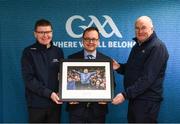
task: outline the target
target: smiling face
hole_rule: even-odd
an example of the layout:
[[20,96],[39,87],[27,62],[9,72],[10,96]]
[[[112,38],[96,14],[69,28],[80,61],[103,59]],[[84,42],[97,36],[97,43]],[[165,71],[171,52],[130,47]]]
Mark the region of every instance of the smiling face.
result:
[[43,45],[50,45],[50,43],[52,40],[52,35],[53,37],[52,30],[51,26],[39,26],[36,28],[36,32],[35,30],[34,35],[38,42]]
[[138,18],[135,24],[135,33],[136,37],[140,43],[142,43],[148,39],[151,35],[153,32],[153,25],[151,19],[148,17],[144,16],[139,18]]
[[97,31],[95,30],[89,30],[91,31],[86,31],[83,38],[83,44],[84,48],[87,52],[91,52],[95,51],[99,44],[99,35]]

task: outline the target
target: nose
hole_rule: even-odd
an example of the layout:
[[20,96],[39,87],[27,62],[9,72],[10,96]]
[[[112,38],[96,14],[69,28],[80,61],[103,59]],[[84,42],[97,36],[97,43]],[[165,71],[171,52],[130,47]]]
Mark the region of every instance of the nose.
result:
[[141,29],[136,29],[136,33],[139,33],[137,34],[142,33],[143,30]]
[[48,34],[47,32],[43,32],[43,36],[44,36]]
[[44,38],[48,38],[49,37],[48,33],[44,32],[43,35]]
[[89,43],[93,43],[94,41],[95,40],[91,39],[90,38]]

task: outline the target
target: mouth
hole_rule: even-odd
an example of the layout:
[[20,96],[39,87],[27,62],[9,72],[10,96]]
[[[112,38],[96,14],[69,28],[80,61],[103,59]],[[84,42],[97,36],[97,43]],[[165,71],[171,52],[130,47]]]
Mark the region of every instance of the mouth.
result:
[[143,35],[137,35],[139,36],[137,37],[142,39],[146,37]]
[[95,47],[95,45],[93,44],[89,45],[86,46],[90,47]]
[[138,34],[139,37],[143,37],[145,35],[141,34]]

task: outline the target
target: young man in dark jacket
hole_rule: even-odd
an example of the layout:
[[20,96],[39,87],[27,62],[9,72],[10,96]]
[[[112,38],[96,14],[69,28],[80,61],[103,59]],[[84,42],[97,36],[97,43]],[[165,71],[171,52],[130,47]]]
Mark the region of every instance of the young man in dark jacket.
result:
[[153,28],[152,20],[146,16],[142,16],[137,19],[135,25],[135,30],[136,38],[134,38],[136,45],[132,49],[128,59],[127,63],[123,64],[119,64],[115,62],[112,64],[116,65],[117,72],[124,75],[124,85],[125,91],[117,95],[113,100],[112,104],[118,104],[122,103],[125,99],[129,99],[128,110],[128,122],[132,123],[139,122],[144,123],[157,122],[157,119],[160,107],[160,104],[162,100],[163,84],[168,57],[169,57],[168,52],[164,44],[157,36]]
[[53,35],[52,26],[50,22],[46,20],[42,19],[36,22],[34,30],[34,35],[36,39],[36,42],[32,45],[24,49],[21,60],[22,68],[22,73],[25,84],[25,90],[28,107],[29,121],[30,122],[42,122],[52,122],[59,123],[60,119],[61,103],[58,96],[58,87],[59,85],[58,80],[59,64],[59,60],[64,57],[63,51],[60,48],[53,46],[52,39]]

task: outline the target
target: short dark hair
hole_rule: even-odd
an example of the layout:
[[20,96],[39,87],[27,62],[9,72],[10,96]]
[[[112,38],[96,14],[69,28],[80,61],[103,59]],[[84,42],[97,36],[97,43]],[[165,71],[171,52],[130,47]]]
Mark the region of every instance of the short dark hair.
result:
[[37,20],[34,27],[35,32],[38,26],[51,26],[52,29],[52,24],[50,23],[51,22],[45,19],[39,19],[41,20]]
[[98,39],[100,36],[98,28],[94,27],[89,27],[85,29],[83,33],[83,39],[85,34],[85,33],[91,31],[97,31],[98,35]]

